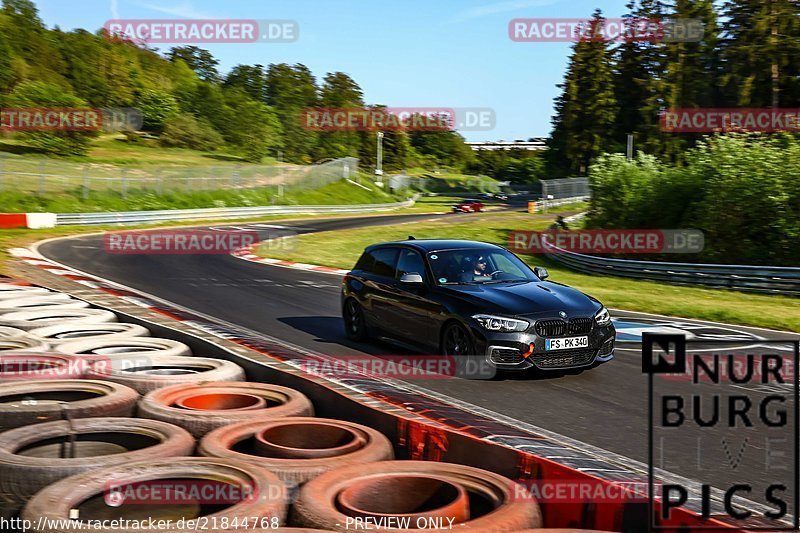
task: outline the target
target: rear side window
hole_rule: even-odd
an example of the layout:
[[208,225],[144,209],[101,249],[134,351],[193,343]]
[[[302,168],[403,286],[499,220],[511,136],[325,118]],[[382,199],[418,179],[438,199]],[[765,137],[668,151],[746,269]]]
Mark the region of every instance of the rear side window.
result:
[[373,255],[368,252],[364,252],[356,264],[353,270],[359,270],[367,272],[371,271],[375,263],[375,259]]
[[389,277],[394,277],[395,271],[395,266],[397,262],[398,248],[379,248],[369,252],[365,252],[356,265],[356,269],[375,275]]
[[422,256],[415,251],[406,249],[401,250],[397,270],[397,278],[400,279],[404,274],[415,273],[419,274],[425,279],[425,268]]

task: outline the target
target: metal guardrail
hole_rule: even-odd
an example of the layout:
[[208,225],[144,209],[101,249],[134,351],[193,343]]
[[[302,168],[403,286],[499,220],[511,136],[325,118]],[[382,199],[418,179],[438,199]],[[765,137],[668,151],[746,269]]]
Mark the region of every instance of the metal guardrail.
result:
[[372,204],[338,205],[284,205],[228,208],[212,208],[177,210],[140,211],[122,212],[64,213],[57,213],[56,218],[56,225],[123,225],[171,221],[226,219],[272,215],[295,214],[316,214],[361,213],[383,211],[412,206],[416,200],[416,196],[403,202]]
[[549,259],[581,272],[617,276],[687,285],[697,285],[764,293],[800,296],[800,268],[745,265],[700,264],[628,260],[591,256],[560,249],[549,243],[545,242],[546,255]]
[[577,196],[567,197],[547,200],[543,199],[536,202],[538,211],[545,212],[549,209],[566,205],[587,201],[592,197],[589,195],[581,195]]

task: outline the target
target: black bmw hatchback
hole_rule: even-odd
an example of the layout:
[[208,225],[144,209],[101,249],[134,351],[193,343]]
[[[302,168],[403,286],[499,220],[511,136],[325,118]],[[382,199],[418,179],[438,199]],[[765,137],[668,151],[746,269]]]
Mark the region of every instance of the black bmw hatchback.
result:
[[545,268],[531,268],[511,252],[499,246],[480,242],[452,240],[409,240],[372,245],[367,248],[351,272],[343,278],[342,306],[346,332],[351,340],[362,341],[370,337],[382,338],[408,345],[424,353],[475,357],[500,370],[571,370],[595,366],[613,359],[615,332],[608,310],[597,300],[573,288],[545,280],[548,275]]

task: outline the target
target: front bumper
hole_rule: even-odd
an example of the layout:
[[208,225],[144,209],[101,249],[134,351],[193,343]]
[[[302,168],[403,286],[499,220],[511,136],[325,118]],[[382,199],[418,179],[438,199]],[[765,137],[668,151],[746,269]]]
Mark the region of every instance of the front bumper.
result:
[[[603,326],[594,325],[588,334],[589,346],[585,348],[567,350],[545,351],[545,338],[536,334],[531,327],[529,331],[505,333],[488,331],[478,325],[472,328],[477,353],[482,354],[490,365],[503,370],[520,370],[537,369],[545,371],[590,368],[614,359],[615,329],[613,325]],[[529,347],[534,345],[533,352]]]

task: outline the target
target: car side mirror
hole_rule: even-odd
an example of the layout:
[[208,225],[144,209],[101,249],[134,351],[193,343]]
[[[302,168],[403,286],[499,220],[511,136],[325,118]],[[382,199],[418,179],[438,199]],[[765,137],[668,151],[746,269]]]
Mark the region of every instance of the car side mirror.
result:
[[549,274],[546,268],[542,267],[535,267],[534,270],[535,275],[540,279],[543,280],[549,277]]
[[400,281],[401,283],[414,284],[423,284],[423,278],[419,273],[413,272],[410,273],[406,273],[401,276]]

